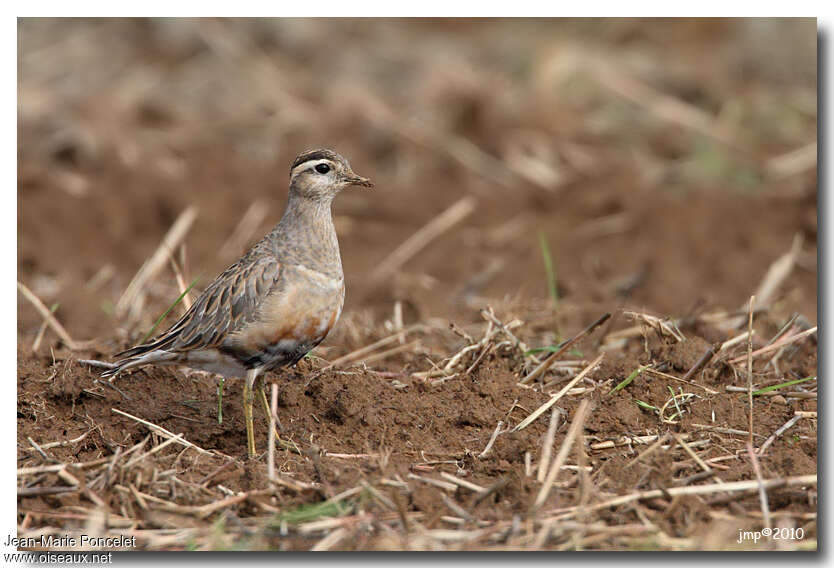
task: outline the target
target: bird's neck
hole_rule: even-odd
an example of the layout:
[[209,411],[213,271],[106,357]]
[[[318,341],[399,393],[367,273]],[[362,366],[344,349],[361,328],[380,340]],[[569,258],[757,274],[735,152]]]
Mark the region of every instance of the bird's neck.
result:
[[332,221],[331,204],[332,200],[315,200],[290,193],[285,213],[273,232],[281,237],[276,242],[280,258],[332,276],[340,279],[342,274],[340,253],[335,228]]

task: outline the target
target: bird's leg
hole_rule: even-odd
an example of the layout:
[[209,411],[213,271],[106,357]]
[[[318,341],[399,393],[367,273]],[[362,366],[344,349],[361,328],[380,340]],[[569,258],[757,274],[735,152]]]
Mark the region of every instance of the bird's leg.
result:
[[244,408],[246,423],[247,434],[248,454],[250,458],[255,457],[256,452],[255,448],[253,418],[253,403],[254,399],[253,386],[259,374],[259,369],[251,369],[247,374],[245,381],[243,393],[244,397]]

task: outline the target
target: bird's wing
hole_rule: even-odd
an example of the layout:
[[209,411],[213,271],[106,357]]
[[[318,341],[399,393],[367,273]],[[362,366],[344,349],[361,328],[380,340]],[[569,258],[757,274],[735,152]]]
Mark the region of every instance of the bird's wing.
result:
[[163,334],[151,342],[131,348],[117,355],[126,358],[133,357],[159,349],[174,352],[180,352],[219,346],[227,336],[258,317],[258,307],[270,294],[281,276],[281,265],[273,255],[246,256],[223,272],[201,295],[184,315]]

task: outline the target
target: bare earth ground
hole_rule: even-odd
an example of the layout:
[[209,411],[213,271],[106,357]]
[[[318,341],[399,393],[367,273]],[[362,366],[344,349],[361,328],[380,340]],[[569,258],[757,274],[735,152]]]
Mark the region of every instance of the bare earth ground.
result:
[[[306,98],[333,119],[327,134],[359,173],[373,177],[378,188],[341,195],[334,208],[347,281],[346,313],[330,337],[295,368],[271,375],[286,446],[275,454],[275,480],[268,479],[267,433],[270,426],[261,406],[256,407],[257,460],[247,461],[240,381],[225,383],[220,425],[215,377],[179,368],[145,368],[118,377],[110,389],[82,359],[103,359],[141,339],[190,281],[200,290],[280,217],[286,193],[287,167],[296,152],[322,141],[290,126],[269,158],[259,159],[230,145],[264,129],[255,117],[250,125],[218,121],[216,138],[202,138],[190,115],[156,92],[112,110],[116,97],[85,95],[70,108],[77,125],[57,128],[52,111],[22,109],[19,155],[18,278],[51,309],[78,346],[71,350],[22,294],[18,310],[18,536],[76,533],[137,536],[137,547],[152,549],[816,549],[816,363],[816,305],[816,177],[812,167],[768,177],[765,165],[815,136],[815,112],[783,137],[756,138],[739,157],[720,143],[742,166],[721,166],[719,174],[691,178],[681,163],[706,157],[679,141],[692,133],[675,121],[627,126],[637,142],[622,141],[617,130],[574,125],[568,108],[557,118],[521,114],[531,130],[555,122],[566,179],[510,177],[506,187],[471,172],[470,154],[429,150],[380,126],[357,136],[356,119],[335,113],[326,101]],[[141,292],[139,310],[120,312],[115,307],[125,288],[189,205],[199,212],[174,254],[184,273],[179,284],[168,260]],[[469,83],[448,95],[460,108],[448,131],[475,141],[510,165],[513,157],[488,144],[505,126]],[[752,357],[754,389],[810,378],[753,397],[753,460],[748,450],[747,339],[743,337],[697,368],[704,353],[747,331],[749,298],[755,293],[765,301],[754,313],[752,350],[764,348],[781,332],[774,348]],[[387,274],[379,272],[392,251],[461,199],[473,208]],[[613,317],[581,339],[539,377],[524,380],[549,353],[528,351],[571,338],[607,312]],[[703,92],[691,94],[684,79],[667,77],[654,84],[708,108],[726,84],[698,83]],[[137,52],[178,70],[198,65],[164,41],[151,49],[135,38]],[[741,531],[762,530],[765,514],[771,526],[804,538],[737,542]],[[683,35],[682,44],[734,37],[731,29],[702,27]],[[541,240],[547,241],[556,276],[558,299],[550,297]],[[518,432],[514,428],[568,385],[556,403]],[[608,30],[607,46],[629,45],[628,33]],[[248,231],[228,242],[253,202]],[[40,94],[23,58],[22,86]],[[118,134],[103,115],[109,111],[127,121]],[[759,178],[750,186],[738,182],[736,167]],[[280,49],[305,51],[299,38]],[[428,31],[416,23],[402,26],[405,32]],[[135,150],[144,135],[151,150]],[[397,165],[416,161],[418,173]],[[628,386],[613,389],[640,368]],[[758,478],[767,486],[764,506]]]

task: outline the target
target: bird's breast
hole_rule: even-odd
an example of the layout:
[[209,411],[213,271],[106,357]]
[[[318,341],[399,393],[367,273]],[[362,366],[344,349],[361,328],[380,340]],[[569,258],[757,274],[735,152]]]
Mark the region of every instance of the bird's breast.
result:
[[267,367],[273,367],[294,363],[324,339],[337,322],[343,307],[345,290],[343,277],[333,278],[299,265],[282,268],[282,280],[276,290],[264,303],[257,321],[238,331],[234,338],[234,344],[242,359]]

